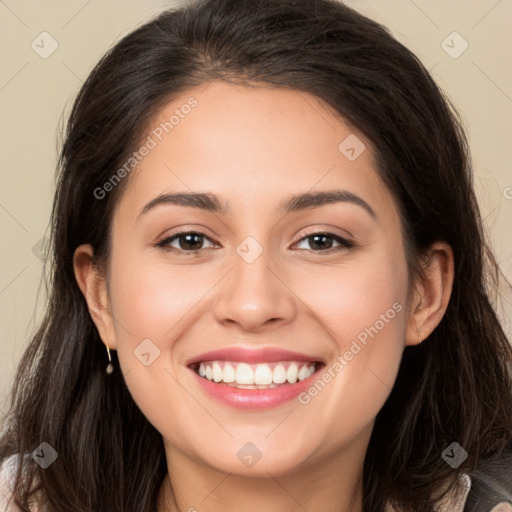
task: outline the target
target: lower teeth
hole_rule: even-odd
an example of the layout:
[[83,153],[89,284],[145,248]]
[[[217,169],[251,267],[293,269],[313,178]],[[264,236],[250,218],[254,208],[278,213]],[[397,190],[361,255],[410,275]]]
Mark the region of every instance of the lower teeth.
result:
[[270,389],[283,386],[291,383],[287,382],[280,384],[272,383],[268,385],[247,385],[234,383],[230,383],[210,381],[209,379],[205,379],[213,383],[220,384],[231,387],[242,389]]
[[279,387],[289,383],[288,382],[281,384],[277,384],[273,383],[268,385],[247,385],[232,383],[223,383],[222,381],[222,384],[232,387],[243,389],[269,389]]

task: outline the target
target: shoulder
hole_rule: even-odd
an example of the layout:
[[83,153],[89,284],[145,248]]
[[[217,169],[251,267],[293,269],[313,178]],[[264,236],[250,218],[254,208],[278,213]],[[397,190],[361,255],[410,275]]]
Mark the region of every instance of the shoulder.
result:
[[465,509],[466,502],[472,486],[472,482],[471,478],[468,474],[464,473],[459,476],[459,486],[455,489],[440,503],[436,512],[463,512]]
[[470,472],[472,487],[468,497],[465,512],[478,512],[482,511],[499,512],[512,512],[512,452],[506,451],[494,455],[482,461],[477,468]]
[[[472,482],[470,476],[463,472],[459,477],[457,484],[454,488],[450,489],[440,502],[435,507],[435,512],[465,512],[465,505],[471,488]],[[388,506],[384,512],[400,512],[395,508]]]
[[[483,460],[478,464],[477,468],[466,473],[462,473],[459,477],[458,485],[447,493],[442,502],[437,505],[436,512],[512,512],[512,451],[503,451]],[[400,511],[388,504],[384,512],[398,512]]]
[[501,467],[502,471],[500,475],[487,474],[483,477],[488,486],[484,491],[482,487],[482,478],[479,473],[471,472],[469,474],[463,473],[459,478],[459,487],[452,492],[439,506],[436,512],[512,512],[512,466]]
[[[464,512],[465,505],[471,486],[471,478],[466,474],[464,473],[459,476],[458,484],[456,488],[450,490],[450,491],[436,507],[434,512]],[[400,512],[400,510],[390,504],[386,504],[385,512]]]
[[12,455],[3,461],[0,467],[0,511],[4,512],[14,512],[17,510],[12,503],[11,497],[16,469],[17,459],[17,455]]
[[[15,505],[12,497],[12,493],[14,486],[14,482],[18,466],[18,455],[14,454],[5,459],[0,465],[0,512],[19,512],[19,508]],[[33,512],[41,511],[41,509],[33,504],[31,504],[29,509]],[[30,453],[29,455],[25,455],[25,457],[30,457]]]

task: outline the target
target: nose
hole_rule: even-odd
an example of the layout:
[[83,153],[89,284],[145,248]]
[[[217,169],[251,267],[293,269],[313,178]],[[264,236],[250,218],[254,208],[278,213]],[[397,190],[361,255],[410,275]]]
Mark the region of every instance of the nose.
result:
[[234,251],[233,258],[233,268],[223,281],[223,285],[218,290],[219,297],[215,304],[214,311],[215,318],[227,327],[237,326],[242,331],[263,332],[269,329],[292,321],[297,311],[297,299],[288,284],[289,275],[283,264],[272,258],[269,250],[264,250],[255,261],[249,262]]

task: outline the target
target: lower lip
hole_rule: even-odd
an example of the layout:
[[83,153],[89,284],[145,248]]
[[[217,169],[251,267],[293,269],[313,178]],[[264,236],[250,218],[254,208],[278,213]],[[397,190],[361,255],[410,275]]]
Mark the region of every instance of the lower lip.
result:
[[305,391],[311,384],[312,380],[317,378],[321,365],[312,375],[302,381],[273,388],[263,389],[241,389],[223,384],[213,382],[198,375],[195,371],[191,369],[192,372],[198,380],[204,391],[209,395],[223,403],[236,408],[249,410],[260,409],[266,409],[278,406],[295,398],[301,393]]

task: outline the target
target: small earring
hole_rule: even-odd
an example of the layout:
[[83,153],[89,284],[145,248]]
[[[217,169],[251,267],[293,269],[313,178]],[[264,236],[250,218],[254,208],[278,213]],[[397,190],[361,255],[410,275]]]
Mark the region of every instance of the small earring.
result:
[[111,356],[109,347],[106,344],[106,348],[109,360],[109,363],[106,368],[106,373],[108,374],[112,374],[114,370],[114,368],[111,361]]
[[422,339],[421,339],[419,331],[417,331],[418,341],[419,339],[419,344],[423,343],[422,342]]

